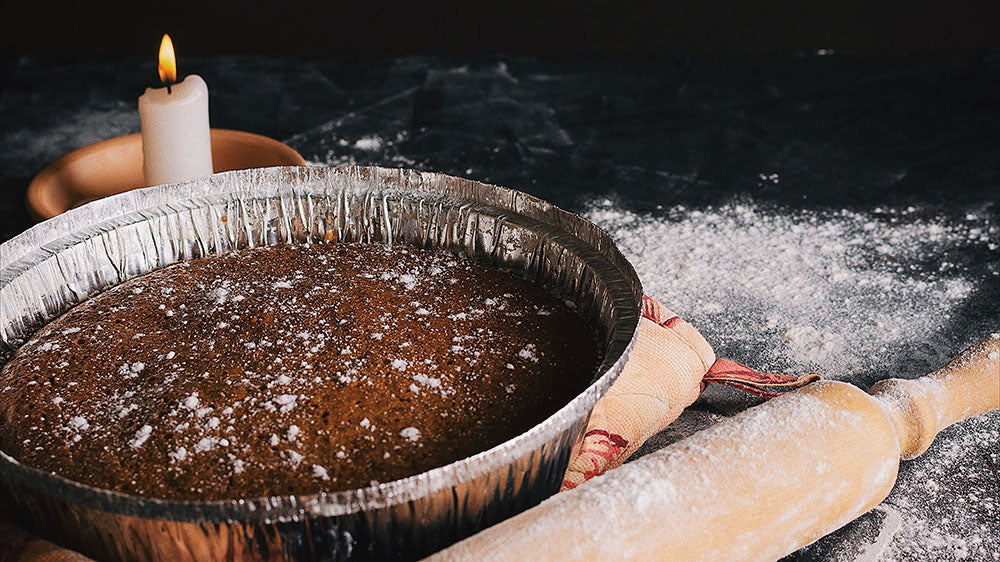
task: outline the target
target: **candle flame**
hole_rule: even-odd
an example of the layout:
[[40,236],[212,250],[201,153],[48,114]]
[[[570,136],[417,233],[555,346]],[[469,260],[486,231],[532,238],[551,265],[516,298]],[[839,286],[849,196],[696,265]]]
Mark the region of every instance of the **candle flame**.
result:
[[173,84],[177,79],[176,59],[172,42],[168,34],[164,34],[160,44],[159,53],[158,72],[162,83],[166,85]]

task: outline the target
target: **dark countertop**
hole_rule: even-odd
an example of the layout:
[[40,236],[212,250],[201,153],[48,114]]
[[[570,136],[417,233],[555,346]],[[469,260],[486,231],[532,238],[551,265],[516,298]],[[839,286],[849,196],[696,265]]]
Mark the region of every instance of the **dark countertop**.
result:
[[[675,204],[697,209],[745,196],[760,204],[796,210],[871,212],[882,207],[915,206],[940,216],[962,218],[969,212],[996,226],[1000,186],[1000,52],[963,55],[918,55],[793,54],[767,57],[629,58],[494,58],[290,59],[255,57],[220,57],[182,61],[181,73],[201,73],[210,86],[212,126],[255,132],[288,141],[311,162],[376,164],[424,169],[465,176],[527,191],[575,212],[597,197],[610,197],[627,209],[645,213]],[[881,507],[791,557],[795,560],[910,559],[976,559],[1000,551],[1000,476],[997,446],[1000,414],[995,413],[947,429],[925,456],[902,465],[898,487],[921,488],[891,509]],[[23,204],[25,189],[35,171],[66,152],[105,138],[139,131],[136,98],[156,77],[153,61],[133,58],[89,59],[0,58],[0,242],[33,224]],[[950,313],[951,354],[1000,327],[1000,280],[995,226],[989,233],[994,248],[982,245],[964,257],[977,290]],[[890,550],[871,549],[897,526],[905,505],[929,529],[943,529],[938,546],[898,544]],[[694,411],[727,413],[746,404],[723,397],[697,403]],[[754,354],[724,345],[718,354],[753,364]],[[760,172],[780,170],[781,183],[759,180]],[[373,150],[354,143],[372,134],[381,140]],[[892,368],[914,377],[900,363],[873,377],[891,376]],[[654,447],[676,438],[667,430]],[[851,381],[866,386],[871,377]],[[933,476],[935,485],[919,487]]]

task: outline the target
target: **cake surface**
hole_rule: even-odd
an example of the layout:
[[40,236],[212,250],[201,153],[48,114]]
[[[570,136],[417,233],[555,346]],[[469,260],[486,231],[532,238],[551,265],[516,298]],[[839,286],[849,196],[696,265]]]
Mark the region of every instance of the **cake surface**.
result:
[[478,453],[526,431],[556,411],[590,383],[601,358],[595,330],[574,311],[574,306],[521,276],[442,251],[363,244],[320,244],[258,248],[181,262],[122,283],[86,301],[51,322],[19,348],[0,374],[0,448],[21,462],[96,487],[163,499],[214,500],[345,490],[413,475]]

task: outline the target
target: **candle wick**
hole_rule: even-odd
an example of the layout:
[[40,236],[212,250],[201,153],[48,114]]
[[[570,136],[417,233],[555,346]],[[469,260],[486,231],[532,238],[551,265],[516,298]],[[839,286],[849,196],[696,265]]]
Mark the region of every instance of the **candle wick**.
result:
[[169,96],[171,93],[171,84],[167,84],[167,90]]

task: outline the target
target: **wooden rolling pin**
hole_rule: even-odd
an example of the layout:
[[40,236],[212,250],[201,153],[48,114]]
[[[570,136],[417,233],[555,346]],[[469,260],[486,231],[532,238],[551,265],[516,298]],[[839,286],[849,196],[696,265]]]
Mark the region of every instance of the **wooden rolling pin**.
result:
[[962,352],[939,371],[917,380],[886,379],[873,386],[871,395],[843,382],[821,381],[772,400],[552,498],[519,515],[490,528],[431,557],[435,560],[575,559],[580,560],[636,559],[655,560],[776,560],[837,529],[879,504],[889,493],[895,481],[900,458],[911,459],[925,451],[940,430],[960,420],[1000,408],[1000,334],[996,334]]

